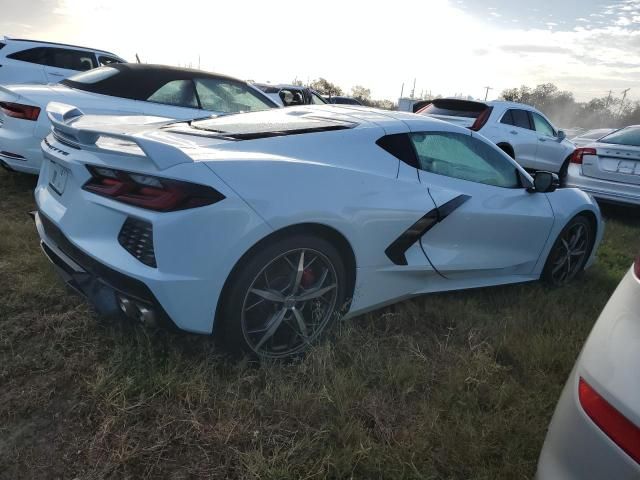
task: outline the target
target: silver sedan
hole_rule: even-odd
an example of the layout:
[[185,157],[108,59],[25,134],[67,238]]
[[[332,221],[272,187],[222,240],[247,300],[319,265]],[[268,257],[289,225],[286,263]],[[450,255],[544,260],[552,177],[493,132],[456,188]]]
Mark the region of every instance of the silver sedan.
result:
[[577,187],[599,199],[603,200],[640,206],[640,124],[623,128],[601,138],[595,142],[576,149],[570,159],[565,184],[569,187]]
[[551,422],[538,464],[537,480],[558,479],[579,480],[614,479],[619,480],[640,478],[640,386],[638,369],[640,364],[640,256],[619,285],[596,322],[564,389]]

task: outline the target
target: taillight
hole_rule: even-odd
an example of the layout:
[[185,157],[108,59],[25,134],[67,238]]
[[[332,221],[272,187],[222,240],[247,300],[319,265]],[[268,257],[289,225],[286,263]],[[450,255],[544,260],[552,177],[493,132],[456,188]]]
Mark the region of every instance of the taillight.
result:
[[474,131],[478,131],[485,125],[488,120],[492,110],[492,107],[487,107],[476,119],[472,126],[468,128]]
[[578,390],[580,403],[586,413],[591,419],[605,434],[634,460],[640,464],[640,429],[626,418],[595,391],[584,379],[580,378]]
[[125,203],[146,209],[164,212],[181,210],[209,205],[220,201],[225,198],[220,192],[208,186],[165,178],[95,166],[86,166],[92,176],[83,186],[84,190]]
[[4,114],[10,117],[27,120],[33,121],[37,120],[41,110],[39,107],[9,102],[0,102],[0,108]]
[[570,158],[570,162],[576,164],[582,164],[584,155],[597,155],[596,149],[592,148],[576,148]]
[[640,280],[640,255],[639,255],[635,258],[634,265],[634,272],[637,279]]

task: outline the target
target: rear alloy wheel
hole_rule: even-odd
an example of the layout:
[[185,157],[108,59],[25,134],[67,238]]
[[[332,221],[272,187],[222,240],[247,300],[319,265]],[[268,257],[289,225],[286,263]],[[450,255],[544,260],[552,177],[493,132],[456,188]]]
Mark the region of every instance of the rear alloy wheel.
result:
[[583,270],[592,248],[594,236],[594,232],[591,222],[583,216],[577,216],[567,224],[560,234],[553,246],[546,263],[543,272],[543,279],[554,286],[562,286],[568,284]]
[[334,247],[323,239],[299,236],[282,242],[274,243],[250,259],[232,288],[229,304],[225,311],[232,313],[224,319],[227,329],[226,341],[230,340],[233,347],[265,358],[283,358],[295,356],[308,348],[326,331],[345,299],[345,271],[342,260]]

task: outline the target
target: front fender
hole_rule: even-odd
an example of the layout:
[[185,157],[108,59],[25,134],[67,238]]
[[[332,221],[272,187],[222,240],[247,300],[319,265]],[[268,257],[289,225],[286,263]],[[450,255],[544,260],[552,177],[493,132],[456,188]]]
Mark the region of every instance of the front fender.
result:
[[605,223],[601,215],[600,209],[595,199],[590,195],[576,188],[562,188],[546,194],[554,215],[554,222],[550,236],[536,267],[536,272],[541,273],[547,258],[552,247],[558,236],[567,223],[577,215],[586,212],[591,213],[595,219],[596,227],[594,244],[590,255],[584,268],[590,267],[595,262],[597,250],[601,242],[604,233]]

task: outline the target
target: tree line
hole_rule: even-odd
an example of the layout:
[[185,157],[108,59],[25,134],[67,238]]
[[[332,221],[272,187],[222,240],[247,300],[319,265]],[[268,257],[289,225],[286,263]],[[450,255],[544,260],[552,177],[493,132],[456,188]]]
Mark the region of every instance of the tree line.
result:
[[[610,94],[602,97],[594,98],[586,102],[579,102],[575,100],[573,93],[560,89],[552,83],[545,83],[532,88],[524,85],[517,88],[510,88],[503,91],[500,96],[500,100],[513,101],[530,105],[545,113],[555,125],[565,128],[581,127],[586,128],[617,128],[628,125],[640,124],[640,102],[614,96]],[[368,106],[392,110],[398,107],[391,100],[376,100],[372,98],[370,89],[360,85],[353,86],[350,91],[346,92],[339,86],[321,77],[312,81],[308,86],[325,96],[339,96],[347,94]],[[295,84],[302,85],[302,81],[294,80]]]

